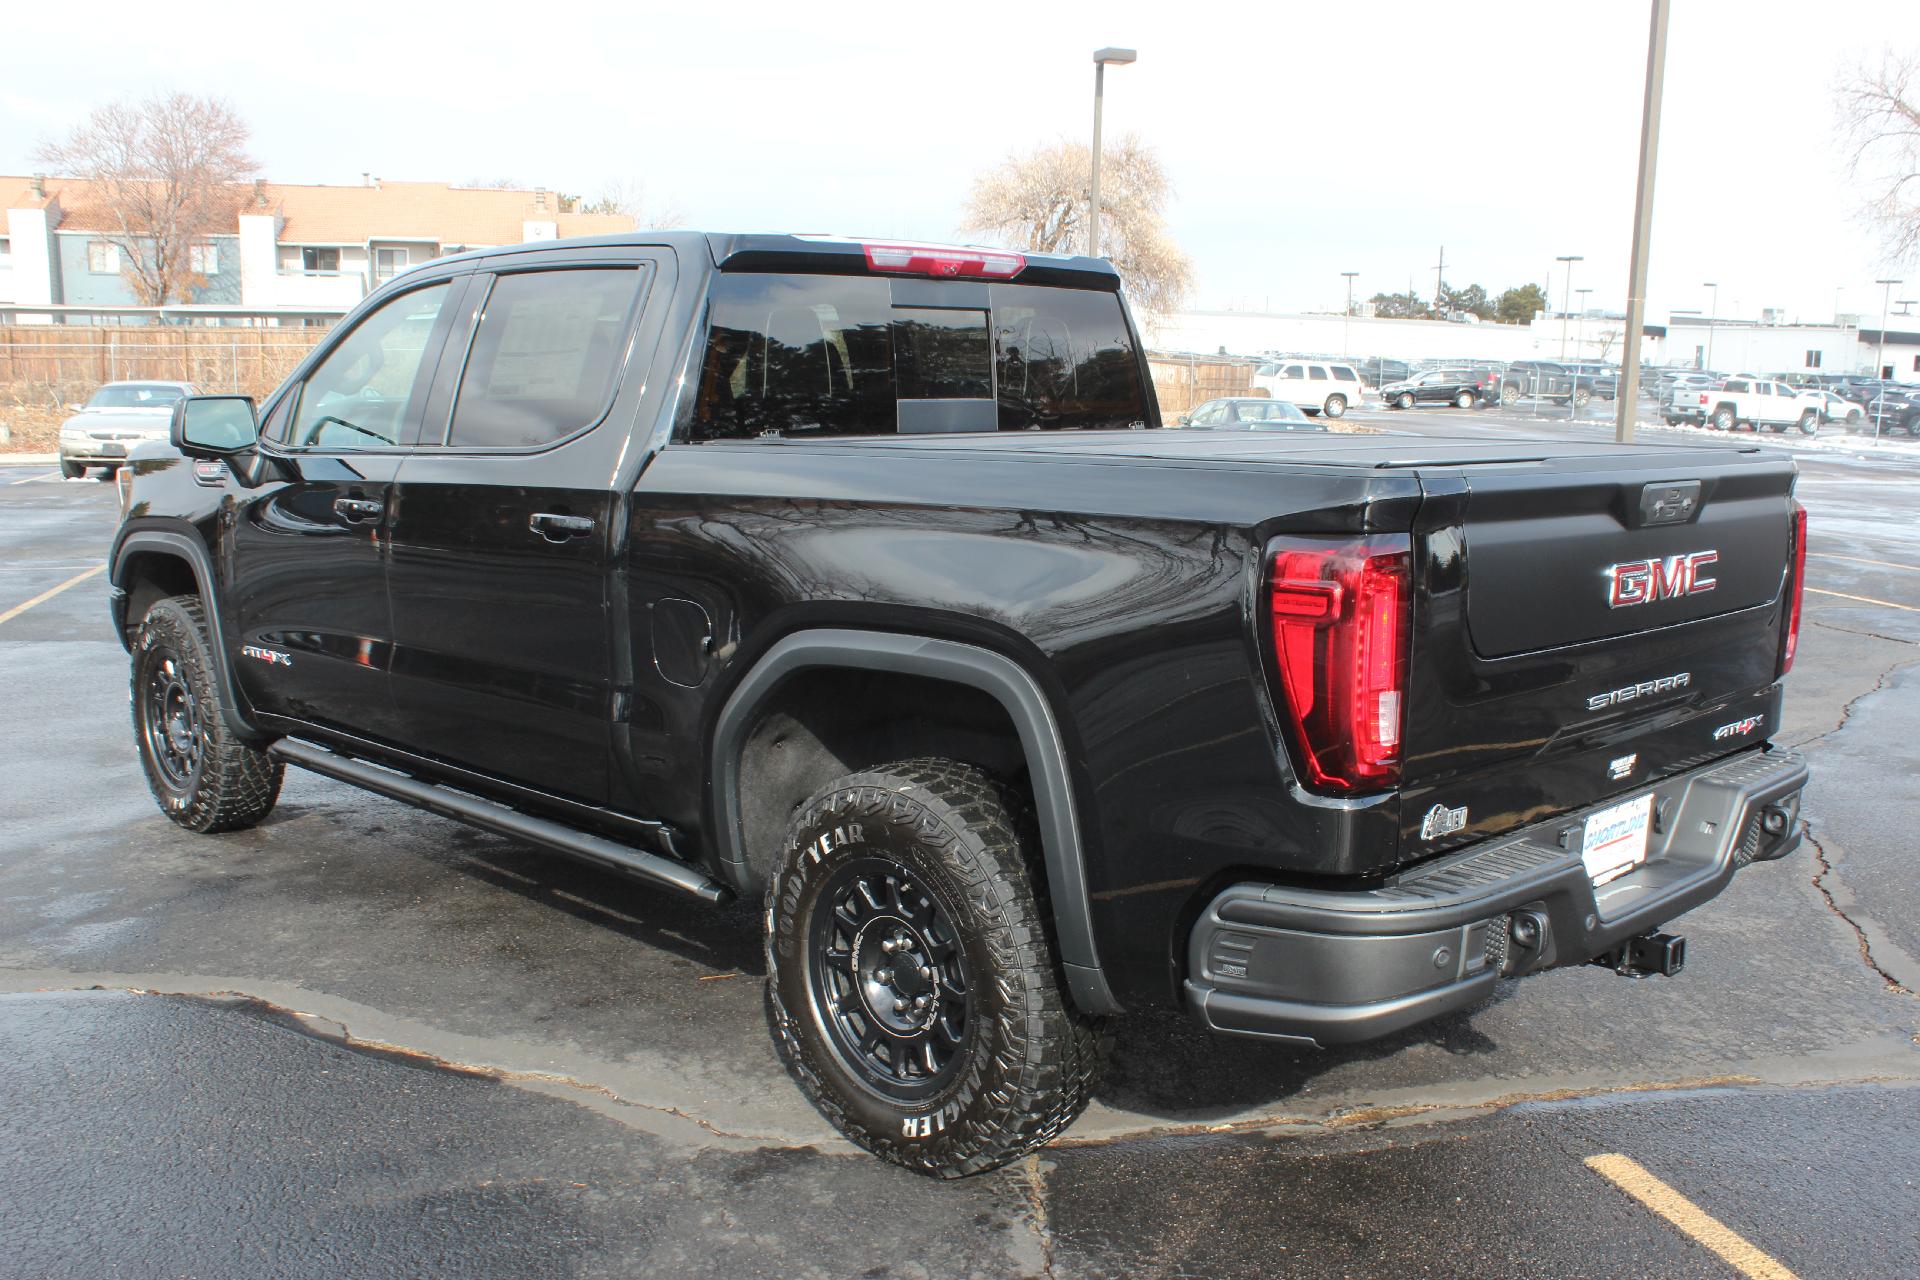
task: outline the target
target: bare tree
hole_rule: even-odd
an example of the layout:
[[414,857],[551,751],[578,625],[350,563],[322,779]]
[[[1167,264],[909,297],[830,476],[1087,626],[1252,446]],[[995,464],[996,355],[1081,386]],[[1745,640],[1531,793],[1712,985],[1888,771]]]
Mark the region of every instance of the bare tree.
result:
[[603,214],[623,214],[633,218],[636,229],[667,230],[681,226],[685,220],[684,212],[672,202],[655,203],[651,198],[646,184],[638,179],[615,179],[605,184],[596,199],[581,204],[580,212]]
[[1891,260],[1905,260],[1920,252],[1920,51],[1883,53],[1877,63],[1863,62],[1848,70],[1836,93],[1841,136],[1849,147],[1849,173],[1868,187],[1864,216],[1881,231],[1886,252]]
[[[976,179],[963,214],[962,234],[987,236],[1012,248],[1056,254],[1087,251],[1091,156],[1086,144],[1062,142],[1012,156],[997,168]],[[1176,310],[1192,287],[1192,264],[1168,233],[1161,211],[1172,193],[1170,183],[1154,152],[1129,134],[1102,150],[1102,247],[1117,269],[1132,300],[1147,313],[1163,315]]]
[[185,300],[203,277],[194,269],[192,249],[212,234],[235,231],[234,219],[244,194],[242,186],[259,168],[247,150],[250,130],[236,112],[222,100],[179,92],[100,106],[64,139],[43,144],[35,156],[61,173],[90,181],[114,227],[104,236],[118,246],[123,273],[142,304],[159,305]]

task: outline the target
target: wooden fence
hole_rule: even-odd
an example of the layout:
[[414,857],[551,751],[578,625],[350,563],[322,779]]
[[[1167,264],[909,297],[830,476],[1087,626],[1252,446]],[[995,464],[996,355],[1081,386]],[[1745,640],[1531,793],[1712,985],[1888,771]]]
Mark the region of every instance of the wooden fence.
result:
[[1252,361],[1215,357],[1150,355],[1149,366],[1162,416],[1168,422],[1210,399],[1231,396],[1267,396],[1265,389],[1252,389],[1251,380],[1257,365]]
[[0,325],[0,390],[6,399],[19,404],[83,399],[102,382],[136,379],[188,381],[209,392],[230,392],[265,397],[326,334],[325,328],[281,327]]
[[[102,382],[135,379],[190,381],[206,392],[267,395],[328,332],[327,328],[281,327],[0,325],[0,402],[54,405],[84,398]],[[1217,357],[1149,355],[1150,371],[1163,415],[1169,420],[1214,397],[1266,394],[1250,388],[1255,362]]]

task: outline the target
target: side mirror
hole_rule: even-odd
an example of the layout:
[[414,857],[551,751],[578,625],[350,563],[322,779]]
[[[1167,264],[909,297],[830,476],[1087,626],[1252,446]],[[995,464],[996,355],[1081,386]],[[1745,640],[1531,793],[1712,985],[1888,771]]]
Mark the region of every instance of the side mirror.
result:
[[1186,414],[1180,414],[1176,420],[1176,424],[1183,427],[1190,425],[1190,415]]
[[250,396],[188,396],[174,403],[169,437],[173,446],[186,456],[209,459],[219,459],[250,451],[258,441],[258,426],[254,402]]
[[70,413],[79,413],[84,412],[85,408],[83,404],[76,402],[68,402],[65,407]]

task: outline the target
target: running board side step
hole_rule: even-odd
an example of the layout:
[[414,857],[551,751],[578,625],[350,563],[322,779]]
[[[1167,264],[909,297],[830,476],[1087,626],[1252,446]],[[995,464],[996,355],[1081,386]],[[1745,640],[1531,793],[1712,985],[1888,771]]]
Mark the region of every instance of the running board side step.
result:
[[268,754],[296,766],[495,833],[523,840],[657,884],[682,891],[709,903],[722,904],[732,899],[732,890],[691,866],[463,793],[425,782],[303,742],[282,738],[268,747]]

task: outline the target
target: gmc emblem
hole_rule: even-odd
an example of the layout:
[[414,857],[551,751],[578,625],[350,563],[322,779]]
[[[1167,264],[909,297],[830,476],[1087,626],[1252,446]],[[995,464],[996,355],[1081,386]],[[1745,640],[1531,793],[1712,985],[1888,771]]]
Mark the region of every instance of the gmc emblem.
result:
[[1609,583],[1609,604],[1612,609],[1647,604],[1656,601],[1712,591],[1717,584],[1715,579],[1703,575],[1701,571],[1718,560],[1717,550],[1704,550],[1656,559],[1617,563],[1606,567],[1604,571]]

